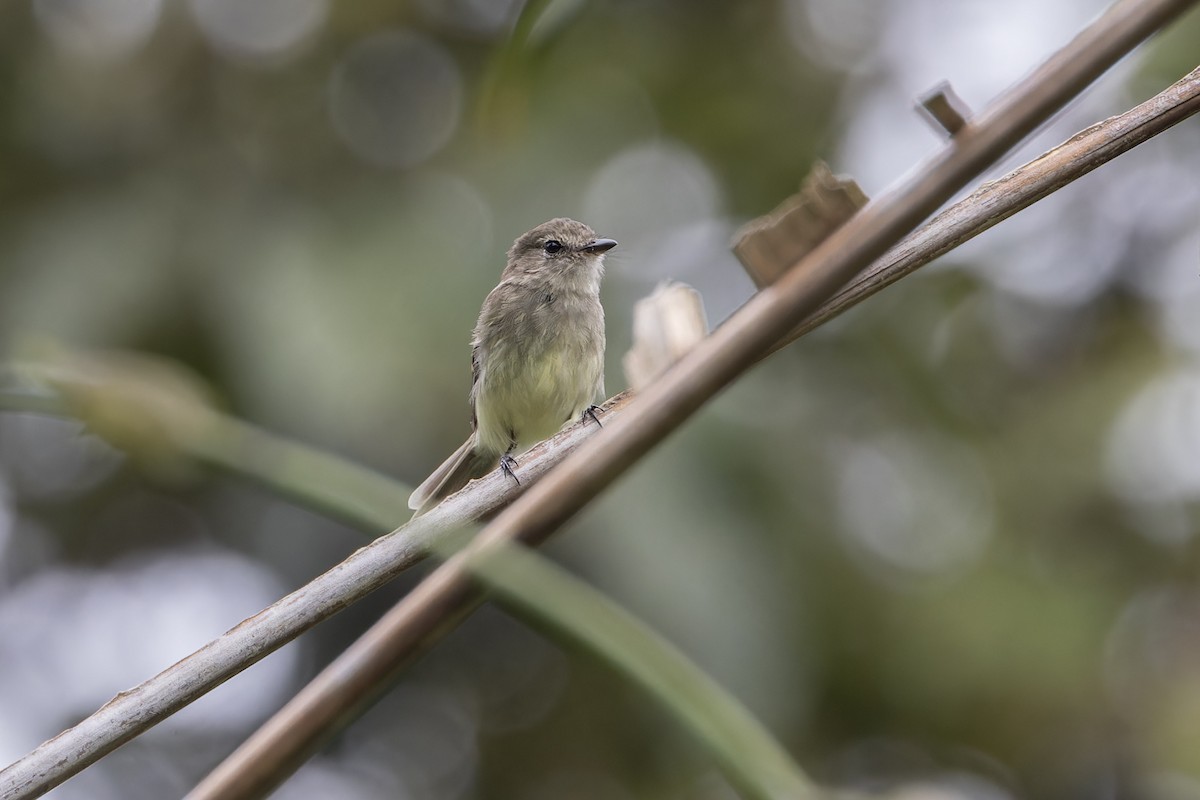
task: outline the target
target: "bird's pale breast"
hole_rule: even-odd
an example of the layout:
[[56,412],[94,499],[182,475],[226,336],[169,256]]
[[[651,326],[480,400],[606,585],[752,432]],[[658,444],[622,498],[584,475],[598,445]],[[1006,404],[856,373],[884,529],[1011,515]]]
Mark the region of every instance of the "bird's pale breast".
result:
[[597,297],[558,296],[549,301],[542,297],[521,310],[509,309],[509,325],[480,339],[480,374],[475,396],[478,445],[498,454],[507,451],[513,439],[522,449],[557,433],[566,423],[574,420],[595,400],[602,387],[604,339],[603,332],[603,312]]

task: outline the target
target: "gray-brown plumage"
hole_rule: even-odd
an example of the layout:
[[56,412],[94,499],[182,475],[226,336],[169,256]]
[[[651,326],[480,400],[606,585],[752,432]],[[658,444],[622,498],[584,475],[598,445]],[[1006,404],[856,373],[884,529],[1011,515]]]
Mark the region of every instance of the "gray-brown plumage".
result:
[[515,465],[510,455],[551,436],[584,413],[603,393],[603,370],[605,342],[603,310],[599,300],[604,254],[618,243],[599,237],[587,225],[560,217],[540,225],[518,238],[510,249],[500,283],[485,299],[472,339],[473,382],[471,392],[473,432],[469,439],[412,493],[408,505],[420,515],[505,459],[506,471]]

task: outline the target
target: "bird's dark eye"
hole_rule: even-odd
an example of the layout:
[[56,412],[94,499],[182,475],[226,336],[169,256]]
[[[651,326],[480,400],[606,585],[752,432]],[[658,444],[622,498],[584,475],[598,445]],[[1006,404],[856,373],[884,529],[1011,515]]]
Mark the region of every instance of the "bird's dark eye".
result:
[[543,250],[548,254],[554,254],[559,252],[564,248],[561,242],[555,239],[548,239],[543,246]]

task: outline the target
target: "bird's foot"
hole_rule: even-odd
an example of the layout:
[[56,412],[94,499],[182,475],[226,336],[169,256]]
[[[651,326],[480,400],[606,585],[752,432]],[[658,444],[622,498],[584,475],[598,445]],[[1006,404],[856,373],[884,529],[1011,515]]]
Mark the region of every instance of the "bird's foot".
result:
[[500,457],[500,467],[503,473],[514,481],[518,485],[520,485],[520,481],[515,474],[514,470],[518,465],[517,460],[507,453]]
[[590,418],[598,427],[604,427],[597,416],[597,412],[602,411],[600,407],[594,404],[589,406],[583,411],[582,418],[585,420]]

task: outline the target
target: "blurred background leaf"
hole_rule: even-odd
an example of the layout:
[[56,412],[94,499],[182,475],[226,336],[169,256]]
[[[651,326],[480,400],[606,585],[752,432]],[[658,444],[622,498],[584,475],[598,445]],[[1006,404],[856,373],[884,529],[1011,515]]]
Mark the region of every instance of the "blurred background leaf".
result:
[[[753,291],[727,247],[733,230],[791,193],[816,157],[855,177],[872,196],[938,145],[910,100],[943,78],[977,109],[1098,14],[1103,2],[964,4],[946,0],[550,3],[519,46],[511,43],[521,2],[276,0],[34,0],[0,5],[0,346],[43,335],[84,347],[144,349],[196,369],[234,414],[412,483],[424,477],[467,432],[468,332],[514,236],[552,215],[573,215],[622,243],[608,261],[609,393],[619,390],[633,302],[666,277],[696,286],[715,325]],[[820,782],[864,788],[923,786],[961,797],[1200,796],[1196,525],[1200,480],[1200,124],[1194,118],[1030,209],[757,368],[579,519],[549,552],[658,628],[753,709]],[[195,474],[187,484],[160,484],[69,421],[5,413],[0,421],[0,755],[5,763],[316,574],[362,543],[359,534],[227,477]],[[282,788],[279,798],[727,798],[731,790],[665,717],[608,671],[487,609],[430,655],[382,703]],[[178,796],[419,577],[414,575],[343,614],[66,784],[55,798]],[[1105,78],[1014,160],[1141,100],[1195,65],[1196,13]]]

